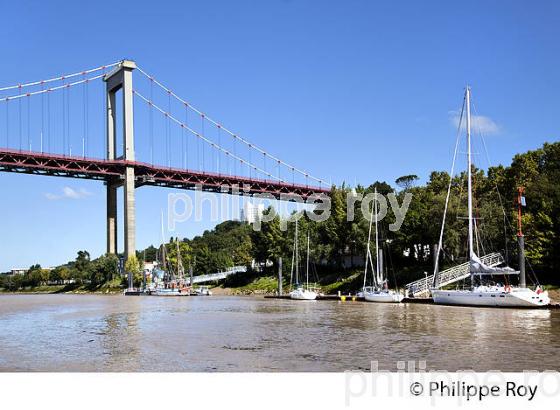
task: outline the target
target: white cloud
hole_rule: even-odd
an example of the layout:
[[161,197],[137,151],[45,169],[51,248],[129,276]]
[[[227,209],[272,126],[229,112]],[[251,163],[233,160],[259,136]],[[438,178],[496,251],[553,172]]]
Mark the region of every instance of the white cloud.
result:
[[[481,115],[471,115],[471,129],[473,133],[481,133],[484,135],[492,135],[499,134],[502,128],[493,120],[489,117]],[[459,124],[460,116],[457,111],[450,111],[449,113],[451,122],[456,129]],[[463,116],[461,127],[463,131],[466,130],[466,120]]]
[[70,187],[66,186],[62,189],[62,193],[58,195],[51,193],[45,193],[45,197],[49,200],[70,199],[82,199],[88,197],[92,195],[92,193],[83,188],[76,190]]
[[54,194],[50,193],[45,193],[45,197],[49,200],[55,200],[60,198],[60,197]]

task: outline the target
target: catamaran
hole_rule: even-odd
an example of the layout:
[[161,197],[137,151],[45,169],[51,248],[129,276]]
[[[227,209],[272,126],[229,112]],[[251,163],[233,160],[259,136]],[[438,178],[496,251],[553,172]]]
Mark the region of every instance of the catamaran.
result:
[[[524,244],[521,229],[521,197],[518,202],[519,209],[518,228],[520,271],[516,271],[508,267],[497,267],[489,266],[482,262],[474,250],[474,229],[476,229],[476,221],[473,217],[471,139],[471,123],[470,102],[471,92],[468,86],[465,92],[463,109],[466,107],[467,166],[468,188],[468,240],[469,268],[471,284],[471,288],[463,290],[451,290],[439,289],[438,276],[439,256],[441,252],[447,207],[451,190],[452,177],[448,189],[443,220],[441,228],[434,273],[433,287],[431,293],[435,304],[479,306],[496,307],[539,307],[548,305],[550,301],[548,293],[538,287],[534,290],[527,288],[525,278]],[[484,279],[488,276],[505,275],[506,279],[511,275],[520,275],[519,286],[515,287],[509,285],[495,284],[487,284]],[[453,174],[454,158],[451,174]]]
[[[358,295],[363,297],[367,302],[388,303],[400,303],[405,296],[388,288],[388,282],[387,278],[384,274],[380,261],[380,257],[378,229],[377,206],[377,199],[370,216],[366,257],[364,272],[364,282],[362,290]],[[375,241],[376,263],[376,267],[373,266],[373,260],[370,249],[372,228],[373,220],[375,220]],[[367,280],[368,265],[371,265],[374,286],[366,286]],[[377,196],[377,192],[375,188],[375,196]]]
[[295,237],[294,242],[294,247],[292,261],[292,273],[295,265],[295,288],[290,293],[290,298],[296,300],[315,300],[317,297],[317,293],[309,288],[309,261],[310,245],[310,241],[309,230],[307,237],[307,251],[306,274],[306,283],[305,287],[299,283],[299,258],[298,235],[298,223],[296,219]]

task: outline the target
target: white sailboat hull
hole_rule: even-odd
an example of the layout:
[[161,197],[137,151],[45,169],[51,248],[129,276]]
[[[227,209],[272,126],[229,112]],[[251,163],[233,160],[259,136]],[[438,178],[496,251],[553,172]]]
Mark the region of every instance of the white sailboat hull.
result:
[[546,306],[550,304],[550,299],[547,292],[538,293],[528,288],[514,288],[507,290],[502,287],[480,287],[473,290],[432,290],[432,296],[435,304],[471,306],[500,307],[523,307],[530,308]]
[[290,294],[290,298],[296,300],[314,300],[318,297],[316,292],[300,288],[300,289],[293,290]]
[[156,289],[148,293],[152,296],[170,297],[185,296],[190,296],[190,292],[182,291],[181,290],[176,288],[174,289],[166,288],[168,289]]
[[372,292],[363,292],[364,299],[369,302],[384,303],[399,303],[403,300],[404,296],[400,294],[390,291],[377,291]]

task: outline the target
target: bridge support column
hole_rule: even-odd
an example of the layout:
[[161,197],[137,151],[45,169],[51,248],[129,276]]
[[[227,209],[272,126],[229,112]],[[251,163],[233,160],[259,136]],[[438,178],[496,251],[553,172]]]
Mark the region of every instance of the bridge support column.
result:
[[127,166],[124,184],[124,234],[125,258],[128,259],[128,257],[136,254],[135,239],[135,181],[134,168]]
[[[107,181],[107,239],[107,253],[112,254],[117,254],[118,249],[117,244],[117,195],[118,181]],[[107,93],[106,109],[107,107],[106,118],[107,152],[107,160],[114,160],[116,156],[116,136],[115,132],[116,126],[116,117],[115,109],[116,105],[115,98],[115,93]]]
[[107,186],[107,253],[112,254],[117,254],[117,185],[113,183],[108,183]]
[[[133,118],[133,102],[132,71],[137,67],[133,61],[124,60],[117,68],[105,76],[107,99],[107,156],[108,160],[117,159],[123,159],[127,162],[133,163],[135,160]],[[126,166],[125,174],[121,176],[124,189],[124,250],[125,259],[136,254],[135,241],[135,178],[134,165]],[[116,213],[117,203],[116,194],[117,184],[108,184],[107,193],[107,219],[108,241],[108,253],[117,253],[116,240]],[[122,119],[123,129],[122,133],[123,145],[123,156],[116,159],[116,109],[116,92],[122,89]]]

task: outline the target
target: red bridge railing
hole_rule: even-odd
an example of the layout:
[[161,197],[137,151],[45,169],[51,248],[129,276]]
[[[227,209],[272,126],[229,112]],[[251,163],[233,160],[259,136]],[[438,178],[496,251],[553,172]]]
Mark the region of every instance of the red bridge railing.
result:
[[184,189],[201,189],[205,191],[218,192],[232,194],[238,193],[249,194],[268,194],[278,199],[283,195],[298,195],[304,199],[321,194],[330,195],[330,189],[321,187],[299,184],[294,184],[278,181],[251,178],[226,174],[210,173],[183,169],[162,167],[140,162],[132,162],[119,159],[115,160],[104,160],[89,158],[49,154],[0,148],[0,172],[8,172],[110,181],[120,180],[125,173],[125,169],[131,166],[135,168],[136,186],[148,185]]

